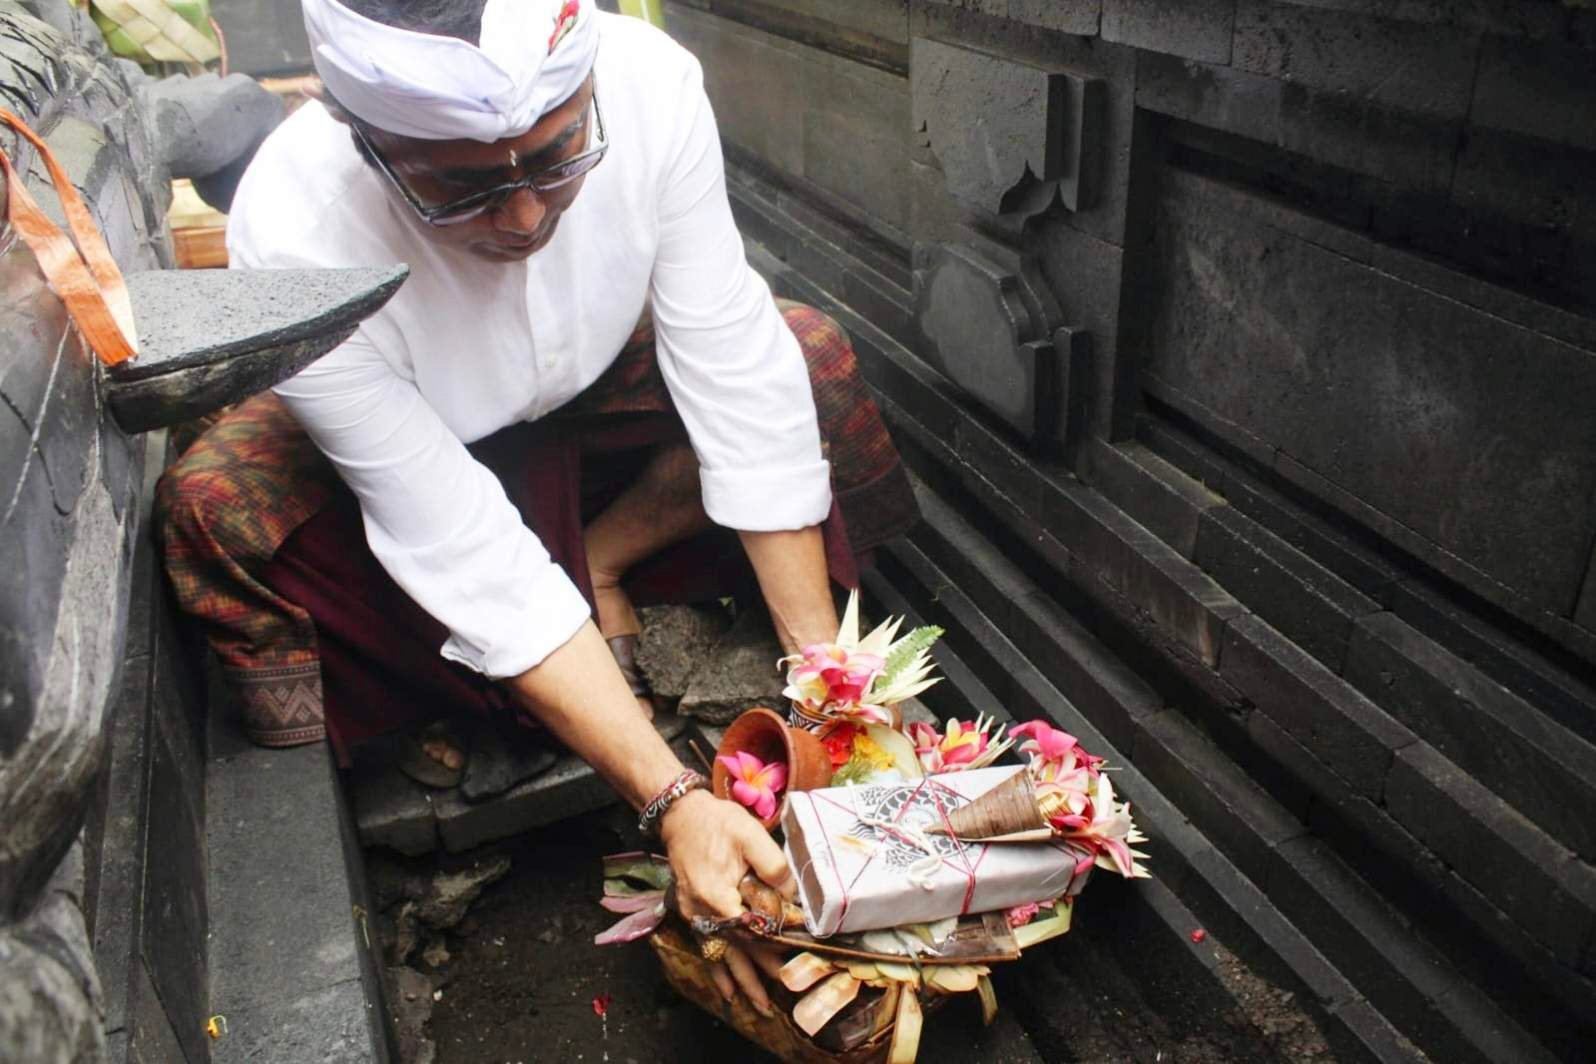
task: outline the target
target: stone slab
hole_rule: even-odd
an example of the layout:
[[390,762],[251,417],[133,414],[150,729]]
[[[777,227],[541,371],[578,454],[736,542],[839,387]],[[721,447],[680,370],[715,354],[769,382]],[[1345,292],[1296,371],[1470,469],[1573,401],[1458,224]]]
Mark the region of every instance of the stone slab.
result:
[[1115,745],[1128,750],[1134,742],[1136,721],[1163,708],[1161,699],[1134,670],[1127,667],[1071,616],[1056,606],[1036,583],[1034,574],[1027,574],[988,543],[966,519],[917,478],[914,488],[925,520],[913,533],[912,538],[1040,669],[1062,689],[1070,691],[1073,701]]
[[[482,844],[613,804],[619,800],[614,791],[588,764],[574,755],[566,754],[552,769],[490,801],[471,804],[453,791],[440,792],[433,797],[440,843],[447,852],[460,853]],[[686,722],[681,718],[671,715],[656,718],[656,730],[669,741],[685,765],[692,755],[679,739]]]
[[687,691],[693,672],[709,655],[730,624],[730,620],[722,609],[688,606],[643,607],[639,612],[644,626],[637,646],[637,664],[656,697],[670,699],[681,698]]
[[212,732],[207,850],[210,860],[212,1010],[228,1016],[229,1035],[212,1048],[215,1064],[258,1059],[362,1061],[384,1060],[384,1048],[372,1041],[361,969],[362,933],[354,909],[358,895],[344,851],[338,808],[340,796],[331,753],[323,743],[288,749],[257,748],[219,722]]
[[1304,834],[1303,826],[1266,793],[1175,710],[1165,710],[1138,720],[1134,758],[1135,763],[1202,833],[1211,838],[1252,881],[1266,882],[1273,849]]
[[[1253,714],[1247,728],[1261,750],[1312,795],[1307,824],[1387,900],[1398,905],[1429,942],[1442,948],[1469,976],[1495,992],[1498,1002],[1518,1016],[1558,1017],[1527,1021],[1542,1032],[1568,1026],[1573,1015],[1596,1015],[1596,998],[1548,951],[1431,852],[1383,808],[1347,789],[1341,779],[1263,714]],[[1532,979],[1539,993],[1524,994],[1524,979]]]
[[1596,873],[1426,743],[1415,743],[1399,752],[1387,785],[1387,804],[1393,816],[1569,967],[1577,966],[1583,942],[1596,924]]
[[141,1064],[200,1064],[209,1060],[209,1045],[203,1042],[195,1047],[202,1055],[195,1057],[187,1055],[153,982],[146,961],[135,956],[129,970],[128,1010],[126,1032],[128,1039],[128,1059]]
[[1184,3],[1179,0],[1104,0],[1100,33],[1103,39],[1149,51],[1222,64],[1230,63],[1237,0],[1198,0]]
[[1221,674],[1257,705],[1258,712],[1271,719],[1338,774],[1352,791],[1379,802],[1395,752],[1417,741],[1413,733],[1257,617],[1245,617],[1230,623],[1221,659]]
[[1103,0],[925,0],[929,4],[975,11],[992,18],[1005,19],[1044,29],[1082,36],[1093,36],[1098,33]]
[[1387,599],[1391,610],[1404,621],[1446,647],[1449,651],[1488,675],[1588,741],[1596,742],[1596,690],[1544,655],[1544,649],[1514,637],[1473,612],[1458,605],[1420,581],[1408,579],[1393,585]]
[[[1168,182],[1160,213],[1154,302],[1147,375],[1243,424],[1288,453],[1273,463],[1289,479],[1286,457],[1371,510],[1390,517],[1381,534],[1410,530],[1401,545],[1475,586],[1480,582],[1446,560],[1454,558],[1553,613],[1570,611],[1596,527],[1578,505],[1596,484],[1596,423],[1578,414],[1596,404],[1596,376],[1589,353],[1464,308],[1423,288],[1396,284],[1383,274],[1278,228],[1260,226],[1206,179],[1182,176]],[[1341,292],[1367,310],[1352,318],[1333,312],[1331,304],[1284,297],[1298,285]],[[1414,492],[1415,482],[1458,485],[1446,492]],[[1348,436],[1337,426],[1360,424],[1367,430]],[[1512,405],[1495,401],[1502,394],[1515,395]]]
[[203,791],[203,779],[181,770],[165,739],[158,734],[152,736],[146,829],[148,836],[141,903],[140,953],[189,1061],[203,1061],[206,1048],[204,1025],[210,1000],[209,941],[213,922],[206,867],[206,823],[189,786]]
[[1199,525],[1205,512],[1225,505],[1222,498],[1206,489],[1139,443],[1113,444],[1094,439],[1083,450],[1087,468],[1087,479],[1113,502],[1187,558],[1195,558]]
[[1340,672],[1355,619],[1380,611],[1378,604],[1231,506],[1204,512],[1196,539],[1194,560],[1236,598],[1335,672]]
[[1459,765],[1565,845],[1589,860],[1596,856],[1596,747],[1551,721],[1508,690],[1448,652],[1391,613],[1361,619],[1354,634],[1345,673],[1348,680],[1437,749],[1440,754]]
[[1445,26],[1414,24],[1272,0],[1236,0],[1233,66],[1237,69],[1392,109],[1414,111],[1442,120],[1459,120],[1468,112],[1478,51],[1478,35]]
[[[1402,916],[1376,895],[1323,843],[1305,836],[1278,847],[1268,882],[1269,894],[1298,927],[1323,946],[1327,955],[1367,998],[1435,1059],[1485,1061],[1502,1059],[1549,1060],[1548,1053],[1501,1013],[1478,989],[1468,984],[1442,956],[1413,935]],[[1477,1048],[1503,1029],[1515,1030],[1520,1049],[1517,1055],[1493,1056]],[[1467,1002],[1465,1010],[1443,1006]]]
[[916,316],[930,362],[1015,431],[1027,438],[1051,438],[1059,408],[1057,354],[1028,308],[1026,280],[962,245],[941,245],[925,250],[924,268],[917,286]]
[[1008,57],[948,42],[916,36],[912,44],[911,61],[914,128],[927,138],[953,196],[996,216],[1013,209],[1027,185],[1064,177],[1066,78],[1061,74]]
[[293,0],[215,0],[214,14],[227,30],[230,68],[257,77],[306,73],[312,69],[309,45],[300,6]]
[[360,978],[334,984],[307,988],[292,999],[272,1007],[241,1006],[228,1014],[228,1036],[216,1043],[212,1056],[213,1064],[254,1064],[259,1061],[314,1061],[320,1064],[363,1064],[387,1059],[373,1049],[367,1013],[373,1006],[366,998]]
[[438,837],[433,792],[412,781],[390,763],[364,764],[355,767],[344,779],[355,815],[359,840],[362,846],[385,846],[410,856],[431,853],[438,847]]
[[1560,47],[1490,35],[1483,42],[1469,117],[1471,124],[1516,132],[1577,149],[1596,150],[1596,131],[1586,119],[1596,108],[1596,65],[1589,51],[1571,46]]
[[677,708],[681,716],[694,717],[721,724],[728,723],[747,709],[781,704],[785,680],[776,663],[785,655],[762,605],[741,611],[729,629],[719,639],[695,671]]

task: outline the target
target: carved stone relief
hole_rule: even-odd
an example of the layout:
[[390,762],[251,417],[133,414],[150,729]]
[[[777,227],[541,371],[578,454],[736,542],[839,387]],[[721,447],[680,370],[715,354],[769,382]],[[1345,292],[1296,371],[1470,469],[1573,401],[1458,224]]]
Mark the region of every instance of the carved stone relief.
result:
[[1104,86],[1100,80],[1044,68],[963,46],[917,37],[912,46],[913,121],[942,167],[948,191],[961,202],[992,215],[1036,214],[1057,199],[1074,212],[1092,206]]

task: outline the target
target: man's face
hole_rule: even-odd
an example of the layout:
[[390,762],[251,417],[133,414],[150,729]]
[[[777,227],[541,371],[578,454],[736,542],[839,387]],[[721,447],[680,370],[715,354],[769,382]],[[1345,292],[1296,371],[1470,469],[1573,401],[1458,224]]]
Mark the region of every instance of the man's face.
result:
[[[438,205],[533,174],[584,151],[594,138],[591,77],[572,97],[548,113],[523,135],[486,144],[468,139],[441,141],[409,138],[369,129],[366,135],[415,197],[425,205]],[[492,261],[521,261],[538,251],[550,241],[564,211],[572,204],[585,181],[585,176],[545,194],[528,188],[516,189],[501,205],[455,225],[427,226],[430,238]]]

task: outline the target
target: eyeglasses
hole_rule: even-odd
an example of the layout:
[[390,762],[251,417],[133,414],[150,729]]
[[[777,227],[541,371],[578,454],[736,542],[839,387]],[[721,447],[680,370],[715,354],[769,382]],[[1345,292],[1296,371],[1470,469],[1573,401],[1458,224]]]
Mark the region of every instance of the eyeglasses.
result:
[[350,123],[354,134],[369,157],[422,221],[432,226],[446,226],[464,223],[502,206],[516,190],[529,189],[543,195],[567,185],[589,172],[600,162],[609,147],[595,85],[592,102],[596,126],[595,143],[579,154],[519,179],[439,204],[430,205],[422,202],[405,184],[391,165],[372,143],[358,122]]

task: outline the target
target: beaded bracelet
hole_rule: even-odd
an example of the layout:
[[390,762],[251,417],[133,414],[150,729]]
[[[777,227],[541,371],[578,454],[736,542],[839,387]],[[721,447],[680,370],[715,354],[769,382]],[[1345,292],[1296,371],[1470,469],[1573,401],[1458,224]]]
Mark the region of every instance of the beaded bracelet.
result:
[[708,782],[702,774],[693,770],[686,770],[677,777],[650,800],[643,809],[638,820],[639,831],[647,837],[657,834],[658,825],[669,808],[678,800],[690,791],[708,788]]

